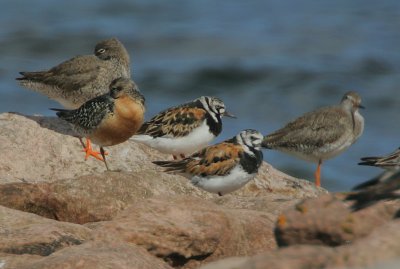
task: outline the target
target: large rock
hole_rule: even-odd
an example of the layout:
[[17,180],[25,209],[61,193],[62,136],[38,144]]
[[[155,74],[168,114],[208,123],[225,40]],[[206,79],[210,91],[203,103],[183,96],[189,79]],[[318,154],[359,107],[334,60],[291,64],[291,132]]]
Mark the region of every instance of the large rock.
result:
[[400,265],[398,260],[400,256],[400,220],[396,220],[385,224],[377,228],[369,235],[356,241],[352,244],[333,248],[325,246],[297,245],[284,248],[252,257],[232,258],[205,265],[200,269],[262,269],[266,268],[275,269],[300,269],[304,268],[311,269],[317,269],[324,268],[328,269],[349,268],[377,268],[386,268],[379,265],[386,264],[387,266]]
[[[101,241],[91,241],[78,246],[75,246],[61,250],[47,257],[41,259],[23,256],[15,257],[10,256],[3,258],[4,265],[0,268],[5,269],[64,269],[68,268],[75,269],[163,269],[170,269],[172,268],[159,259],[153,257],[143,249],[134,245],[130,244],[112,241],[103,242]],[[0,258],[1,263],[2,258]]]
[[349,243],[359,238],[367,235],[374,229],[384,224],[393,219],[400,206],[400,201],[388,202],[382,202],[358,211],[352,211],[350,205],[352,203],[343,201],[345,195],[339,194],[334,195],[325,195],[312,199],[308,199],[300,203],[281,214],[275,230],[276,238],[280,246],[286,246],[298,244],[322,244],[330,246],[336,246]]
[[[110,167],[121,170],[117,172],[106,172],[103,163],[93,159],[83,161],[83,154],[78,139],[70,135],[74,134],[66,123],[56,118],[33,116],[25,116],[14,114],[6,113],[0,115],[0,149],[6,158],[0,158],[0,184],[0,204],[8,207],[30,212],[50,218],[77,223],[83,223],[110,219],[116,214],[137,199],[147,198],[159,195],[172,195],[181,194],[210,199],[216,196],[192,186],[188,180],[180,176],[166,174],[150,162],[156,160],[170,158],[142,145],[129,141],[108,149],[110,154],[108,158]],[[314,197],[325,190],[316,188],[310,182],[293,178],[280,172],[264,162],[257,177],[243,188],[229,196],[267,196],[272,201],[287,201],[286,205],[293,204],[294,198]],[[35,152],[35,158],[24,157],[27,152]],[[234,200],[230,205],[235,205]]]
[[175,267],[180,265],[190,269],[198,265],[199,261],[206,262],[217,258],[238,255],[250,255],[277,248],[273,235],[273,228],[275,221],[275,216],[268,212],[238,209],[228,209],[200,199],[182,196],[140,200],[116,216],[112,221],[94,223],[87,226],[94,229],[98,238],[119,238],[124,241],[136,244],[146,249],[155,256],[161,257]]
[[0,158],[0,204],[8,221],[0,221],[0,266],[8,268],[170,268],[166,262],[175,267],[193,268],[203,263],[223,257],[238,255],[253,255],[276,248],[273,230],[278,214],[306,197],[315,197],[325,191],[309,182],[285,175],[264,162],[255,180],[236,192],[220,197],[192,186],[187,179],[177,175],[170,175],[163,172],[150,161],[172,158],[139,144],[130,141],[108,148],[107,159],[112,172],[107,172],[103,163],[92,158],[84,162],[80,143],[66,123],[54,117],[26,116],[9,113],[0,114],[0,150],[5,158]]
[[78,245],[91,238],[92,234],[91,230],[83,226],[69,223],[55,221],[40,217],[36,215],[7,208],[0,206],[0,253],[17,254],[28,254],[33,255],[46,256],[56,251],[69,246]]

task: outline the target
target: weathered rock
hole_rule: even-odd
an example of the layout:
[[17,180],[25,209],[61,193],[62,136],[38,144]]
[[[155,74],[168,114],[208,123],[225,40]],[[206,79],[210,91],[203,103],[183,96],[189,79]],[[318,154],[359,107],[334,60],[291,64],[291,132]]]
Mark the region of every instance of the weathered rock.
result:
[[296,205],[295,208],[288,210],[280,215],[275,231],[277,241],[280,246],[287,246],[297,244],[324,244],[330,246],[336,246],[349,243],[361,237],[368,235],[373,229],[382,225],[393,219],[400,205],[400,202],[382,202],[362,210],[353,212],[349,206],[350,204],[343,201],[344,195],[336,194],[338,195],[326,195],[313,199],[306,200]]
[[238,255],[250,255],[275,248],[276,244],[273,238],[273,227],[276,217],[267,212],[237,209],[228,209],[214,204],[203,199],[179,196],[156,199],[141,200],[120,213],[112,221],[95,223],[87,225],[96,231],[96,236],[102,238],[119,238],[124,241],[133,243],[147,249],[150,253],[167,261],[173,266],[183,266],[188,269],[197,266],[202,261],[214,260],[219,257]]
[[[0,184],[0,205],[38,214],[50,218],[77,223],[83,223],[110,219],[121,210],[138,199],[147,198],[159,195],[168,195],[185,194],[206,199],[211,199],[216,196],[192,186],[188,180],[180,176],[166,174],[150,162],[154,160],[170,158],[142,145],[131,142],[127,142],[108,149],[110,153],[108,157],[110,166],[124,172],[104,172],[104,164],[98,161],[91,159],[85,162],[78,139],[71,136],[72,132],[67,124],[56,118],[33,116],[24,116],[6,113],[0,115],[0,148],[6,158],[0,158]],[[276,170],[264,162],[257,177],[243,188],[229,196],[269,196],[272,200],[297,198],[312,197],[324,192],[307,181],[295,179]],[[21,158],[26,152],[35,152],[35,158]]]
[[0,206],[0,253],[17,254],[27,254],[45,256],[49,255],[54,252],[65,247],[82,244],[86,240],[90,239],[92,235],[92,231],[85,227],[79,225],[51,220],[32,214],[11,209]]
[[8,254],[0,253],[0,269],[21,269],[22,267],[42,259],[43,257],[41,256],[24,254],[20,255],[12,254]]
[[12,263],[17,264],[19,269],[64,269],[68,268],[79,269],[136,269],[170,269],[172,268],[159,259],[153,257],[143,249],[134,245],[120,242],[105,242],[93,241],[61,250],[47,257],[40,259],[26,260],[22,263],[18,263],[18,258],[14,256],[14,260],[7,261],[5,258],[5,267],[1,269],[12,269]]
[[389,261],[398,260],[400,256],[400,229],[399,231],[400,220],[395,220],[375,229],[371,234],[358,240],[352,244],[333,248],[325,246],[321,246],[299,245],[282,248],[276,251],[262,254],[253,257],[231,258],[202,266],[201,269],[262,269],[266,268],[275,269],[300,269],[304,268],[311,269],[315,269],[324,268],[328,269],[349,268],[364,268],[367,266],[374,268],[378,264],[386,263]]
[[[165,261],[176,267],[193,268],[204,262],[212,261],[218,258],[239,255],[252,255],[276,248],[273,229],[277,216],[283,210],[306,197],[313,197],[326,192],[307,181],[293,178],[278,171],[266,163],[263,164],[257,177],[243,188],[222,198],[206,192],[191,185],[187,179],[177,175],[171,175],[164,173],[150,161],[170,158],[140,144],[130,141],[106,149],[109,153],[107,160],[113,172],[106,172],[103,163],[92,158],[85,162],[79,141],[66,123],[54,117],[27,116],[5,113],[0,115],[0,149],[4,157],[0,157],[0,205],[38,214],[34,215],[2,207],[6,213],[8,221],[0,223],[0,232],[7,236],[0,236],[0,264],[5,261],[7,268],[109,268],[169,268]],[[86,227],[59,221],[66,221],[82,224],[87,222]]]
[[[106,170],[103,163],[93,158],[84,161],[84,156],[80,142],[74,135],[70,125],[62,120],[55,117],[27,116],[10,113],[2,113],[0,117],[0,150],[3,156],[0,160],[0,175],[1,183],[12,182],[22,182],[54,181],[59,179],[72,178],[84,175],[103,172]],[[142,170],[144,165],[148,166],[151,161],[158,158],[164,158],[156,152],[142,145],[130,141],[111,147],[107,148],[108,153],[107,160],[110,168],[114,170],[129,171],[133,172]]]

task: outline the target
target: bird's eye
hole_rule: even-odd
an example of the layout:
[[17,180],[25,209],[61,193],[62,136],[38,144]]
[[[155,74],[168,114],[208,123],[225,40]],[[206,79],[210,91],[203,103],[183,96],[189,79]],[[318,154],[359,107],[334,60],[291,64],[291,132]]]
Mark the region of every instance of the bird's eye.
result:
[[100,54],[106,53],[104,52],[107,51],[103,48],[100,49],[96,51]]

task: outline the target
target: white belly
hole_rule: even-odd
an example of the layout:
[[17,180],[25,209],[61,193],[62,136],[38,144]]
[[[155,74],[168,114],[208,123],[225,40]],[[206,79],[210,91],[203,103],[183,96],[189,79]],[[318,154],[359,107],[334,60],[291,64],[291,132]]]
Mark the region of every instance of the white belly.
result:
[[205,121],[202,125],[195,129],[188,135],[184,137],[179,137],[175,138],[171,137],[158,137],[154,138],[148,135],[134,135],[131,139],[137,142],[142,143],[159,151],[163,153],[176,155],[183,154],[187,155],[199,150],[207,146],[215,137],[209,130],[208,126]]
[[257,173],[249,174],[244,171],[240,165],[237,165],[227,176],[216,176],[204,178],[197,176],[191,177],[191,181],[194,185],[203,189],[209,192],[214,193],[226,194],[234,191],[242,187],[257,175],[255,174]]

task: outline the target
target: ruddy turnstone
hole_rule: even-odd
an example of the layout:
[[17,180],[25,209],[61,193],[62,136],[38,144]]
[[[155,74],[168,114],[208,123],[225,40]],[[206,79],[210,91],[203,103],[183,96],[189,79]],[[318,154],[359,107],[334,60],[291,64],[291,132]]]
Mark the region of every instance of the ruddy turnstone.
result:
[[335,106],[324,107],[308,113],[290,122],[284,127],[264,137],[262,146],[269,149],[275,149],[301,158],[309,161],[318,163],[317,169],[315,173],[315,184],[320,187],[320,170],[323,161],[336,156],[347,149],[351,145],[361,136],[364,128],[364,120],[358,110],[360,108],[364,108],[361,104],[361,97],[355,92],[352,91],[345,94],[342,99],[340,104]]
[[52,109],[58,111],[57,116],[72,124],[75,131],[82,137],[88,138],[100,146],[100,152],[103,158],[98,157],[99,152],[94,152],[91,148],[86,150],[86,158],[90,155],[96,156],[105,162],[108,171],[108,168],[103,147],[115,145],[123,142],[127,140],[139,129],[143,122],[145,109],[144,105],[145,99],[138,89],[136,85],[132,80],[125,78],[118,78],[111,83],[109,87],[110,91],[105,94],[89,100],[76,110]]
[[161,112],[148,121],[144,123],[132,140],[142,143],[164,153],[173,155],[175,160],[177,155],[184,157],[185,154],[190,154],[206,146],[217,136],[221,133],[222,127],[221,116],[235,117],[225,110],[225,106],[220,98],[205,96],[199,98],[179,106],[173,107]]
[[79,107],[88,100],[108,92],[108,87],[113,80],[121,77],[130,78],[130,60],[129,55],[122,43],[115,38],[111,38],[98,43],[95,47],[94,55],[77,56],[62,63],[46,71],[30,72],[19,72],[23,76],[17,79],[21,85],[32,90],[39,92],[58,102],[67,109],[75,109]]
[[221,196],[234,191],[240,188],[255,177],[262,162],[263,156],[261,150],[262,134],[255,130],[247,129],[230,139],[215,145],[209,146],[184,159],[175,161],[154,161],[155,164],[165,168],[165,172],[173,173],[177,173],[189,178],[192,184],[209,192],[216,193]]

